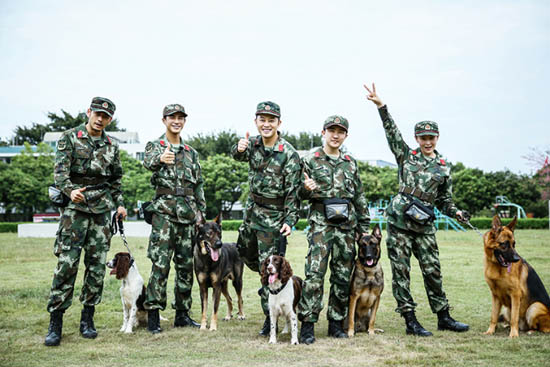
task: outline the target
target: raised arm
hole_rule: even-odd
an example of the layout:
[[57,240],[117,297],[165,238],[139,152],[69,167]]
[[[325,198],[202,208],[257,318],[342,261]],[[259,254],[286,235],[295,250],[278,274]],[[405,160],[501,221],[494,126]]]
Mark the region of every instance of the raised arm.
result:
[[250,143],[249,136],[251,135],[247,131],[245,137],[240,139],[237,144],[233,145],[233,146],[231,150],[232,155],[235,160],[240,161],[246,162],[249,161],[250,151]]

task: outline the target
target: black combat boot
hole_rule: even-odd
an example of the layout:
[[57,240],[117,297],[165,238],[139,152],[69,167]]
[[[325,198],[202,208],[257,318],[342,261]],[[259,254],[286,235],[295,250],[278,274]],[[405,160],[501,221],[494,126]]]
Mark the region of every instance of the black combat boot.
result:
[[190,318],[187,312],[182,310],[176,310],[176,313],[174,323],[174,327],[185,327],[189,326],[197,328],[201,327],[200,326],[200,324],[199,324]]
[[348,337],[347,333],[345,333],[342,327],[342,321],[331,320],[329,319],[328,335],[335,338],[348,338]]
[[60,343],[62,333],[63,315],[63,311],[55,311],[50,314],[50,322],[47,335],[45,339],[45,346],[58,346]]
[[271,316],[267,315],[261,330],[260,329],[259,335],[262,336],[269,336],[270,334],[270,317]]
[[469,330],[469,325],[459,322],[453,319],[449,314],[448,309],[437,312],[438,320],[438,330],[448,330],[458,332],[463,332]]
[[312,344],[315,342],[314,329],[314,323],[312,322],[302,322],[301,327],[300,334],[300,338],[299,342],[307,345]]
[[402,315],[405,319],[406,323],[406,334],[410,335],[410,334],[418,336],[423,336],[425,337],[434,335],[432,333],[423,328],[417,320],[414,311],[410,311],[402,314]]
[[80,329],[81,334],[84,338],[93,339],[97,337],[97,332],[95,328],[93,319],[95,310],[95,306],[84,306],[81,312]]
[[158,309],[154,309],[152,310],[148,310],[148,331],[153,334],[157,334],[161,332],[162,332],[162,330],[160,326],[160,320],[159,311]]

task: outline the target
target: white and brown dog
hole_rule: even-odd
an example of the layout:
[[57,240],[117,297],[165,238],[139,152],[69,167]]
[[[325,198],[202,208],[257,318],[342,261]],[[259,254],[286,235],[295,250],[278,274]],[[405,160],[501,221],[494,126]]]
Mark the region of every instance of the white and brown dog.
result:
[[126,333],[132,333],[133,327],[139,324],[146,324],[147,320],[147,313],[143,306],[146,290],[142,276],[139,273],[135,262],[128,252],[118,252],[111,261],[106,264],[111,270],[110,275],[115,274],[117,279],[122,281],[120,292],[123,309],[123,323],[120,331]]
[[271,255],[262,263],[261,277],[261,281],[264,286],[267,286],[270,293],[268,300],[270,320],[270,336],[269,343],[276,344],[276,327],[279,316],[284,316],[286,319],[285,327],[282,333],[288,333],[289,325],[291,329],[291,344],[298,344],[298,332],[296,308],[301,296],[303,283],[302,279],[297,276],[293,276],[292,268],[289,263],[284,257],[276,255]]

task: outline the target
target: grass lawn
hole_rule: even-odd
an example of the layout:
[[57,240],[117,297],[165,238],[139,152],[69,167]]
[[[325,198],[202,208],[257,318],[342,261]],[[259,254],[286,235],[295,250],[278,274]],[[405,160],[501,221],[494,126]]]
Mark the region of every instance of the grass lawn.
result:
[[[43,345],[49,321],[46,305],[56,261],[53,251],[53,239],[19,239],[16,234],[0,234],[0,366],[200,366],[422,366],[550,366],[550,335],[521,333],[517,340],[508,340],[508,330],[499,329],[494,337],[482,335],[489,325],[491,304],[490,293],[483,276],[482,241],[475,232],[461,233],[440,231],[438,235],[445,290],[452,307],[451,316],[470,325],[470,331],[461,334],[437,331],[437,318],[430,311],[417,262],[412,258],[412,293],[418,305],[417,316],[423,326],[435,334],[430,338],[405,336],[404,322],[394,310],[396,305],[391,292],[391,274],[384,241],[382,263],[385,274],[385,287],[377,317],[377,327],[386,331],[371,337],[362,333],[349,340],[327,338],[326,303],[329,286],[327,273],[325,288],[325,309],[316,328],[317,343],[310,345],[290,346],[288,335],[279,336],[277,346],[269,345],[266,339],[257,335],[263,321],[257,290],[260,284],[258,275],[246,269],[244,275],[244,305],[246,320],[220,321],[217,332],[172,328],[174,310],[168,308],[161,314],[169,320],[162,323],[163,333],[152,337],[144,328],[137,328],[132,336],[119,333],[122,317],[122,309],[119,296],[119,281],[107,273],[102,302],[96,309],[95,323],[100,336],[94,340],[82,339],[78,330],[81,306],[78,300],[82,283],[83,265],[82,261],[75,289],[74,304],[65,313],[61,346],[48,348]],[[542,230],[519,230],[516,234],[518,252],[536,269],[546,287],[550,290],[550,232]],[[296,232],[290,237],[287,255],[296,274],[303,277],[307,242],[304,233]],[[141,274],[147,282],[151,262],[146,258],[147,238],[128,238]],[[197,284],[194,280],[192,318],[200,320],[200,303]],[[118,235],[113,241],[108,258],[125,249]],[[173,298],[173,271],[170,275],[168,294],[169,304]],[[224,232],[224,241],[236,241],[237,232]],[[220,316],[225,316],[226,304],[222,296]]]

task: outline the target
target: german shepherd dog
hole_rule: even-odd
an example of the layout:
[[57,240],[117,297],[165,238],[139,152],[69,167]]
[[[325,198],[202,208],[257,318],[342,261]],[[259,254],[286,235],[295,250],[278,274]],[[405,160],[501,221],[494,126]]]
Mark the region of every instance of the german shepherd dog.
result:
[[492,222],[492,228],[484,236],[484,269],[485,277],[492,294],[492,309],[490,326],[485,334],[490,335],[494,334],[500,315],[510,326],[509,338],[519,337],[518,330],[527,331],[539,330],[546,333],[550,332],[550,299],[544,285],[535,271],[524,259],[519,256],[515,249],[514,229],[517,222],[517,216],[506,226],[502,226],[499,216],[495,215]]
[[228,281],[231,279],[237,294],[238,300],[238,320],[244,320],[242,292],[243,283],[242,279],[244,266],[243,262],[239,257],[235,243],[222,243],[221,214],[216,217],[214,221],[205,223],[202,217],[197,224],[197,237],[196,245],[194,249],[194,267],[196,276],[199,283],[200,291],[202,315],[200,330],[206,330],[207,324],[208,288],[213,288],[213,300],[214,306],[210,324],[210,331],[217,330],[217,316],[221,294],[225,296],[228,307],[228,312],[224,320],[227,321],[231,319],[233,307],[232,299],[228,292]]
[[[382,236],[380,228],[377,223],[371,234],[362,236],[357,243],[359,249],[351,282],[349,306],[347,321],[347,332],[349,337],[353,337],[355,332],[366,331],[371,335],[375,334],[374,324],[375,324],[377,310],[380,302],[380,297],[384,287],[384,277],[382,268],[379,262],[381,254],[381,249],[380,245]],[[376,331],[382,332],[384,331],[376,328]]]

